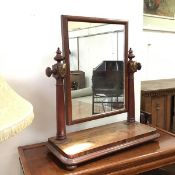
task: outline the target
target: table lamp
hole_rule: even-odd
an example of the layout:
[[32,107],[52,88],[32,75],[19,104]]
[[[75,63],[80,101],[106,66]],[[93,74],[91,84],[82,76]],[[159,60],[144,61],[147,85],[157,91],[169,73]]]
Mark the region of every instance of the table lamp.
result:
[[33,108],[32,104],[16,93],[1,76],[0,78],[0,142],[1,142],[7,139],[12,136],[13,136],[20,132],[25,128],[32,123],[34,116],[33,112]]

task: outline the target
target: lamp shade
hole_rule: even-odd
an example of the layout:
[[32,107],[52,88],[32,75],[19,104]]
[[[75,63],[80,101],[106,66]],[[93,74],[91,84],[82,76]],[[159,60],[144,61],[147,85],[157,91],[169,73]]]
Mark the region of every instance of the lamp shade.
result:
[[16,93],[7,83],[1,76],[0,78],[0,142],[5,140],[9,138],[10,137],[15,135],[21,131],[25,128],[32,123],[34,116],[33,112],[33,108],[32,104]]

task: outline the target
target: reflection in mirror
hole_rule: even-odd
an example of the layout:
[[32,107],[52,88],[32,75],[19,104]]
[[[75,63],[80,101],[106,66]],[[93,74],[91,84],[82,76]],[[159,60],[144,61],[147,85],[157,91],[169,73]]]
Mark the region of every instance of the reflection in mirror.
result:
[[125,82],[124,76],[125,68],[124,64],[125,58],[125,26],[122,24],[118,24],[96,23],[86,22],[68,21],[69,50],[70,78],[71,85],[72,107],[72,121],[77,120],[95,116],[113,111],[119,111],[124,109],[125,99],[125,92],[124,88]]

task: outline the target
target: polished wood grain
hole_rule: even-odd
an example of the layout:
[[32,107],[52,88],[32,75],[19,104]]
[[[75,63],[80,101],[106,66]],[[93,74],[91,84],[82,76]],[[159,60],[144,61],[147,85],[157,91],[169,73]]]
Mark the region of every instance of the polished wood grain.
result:
[[[56,140],[55,136],[54,138],[49,138],[49,142],[53,142],[58,148],[60,151],[65,153],[66,157],[71,158],[80,157],[78,156],[83,155],[86,153],[91,153],[95,151],[96,150],[104,149],[104,147],[108,147],[114,145],[122,145],[126,143],[131,141],[135,141],[140,138],[145,138],[142,136],[149,136],[153,134],[154,132],[156,135],[156,129],[147,125],[141,124],[137,122],[130,124],[125,121],[121,121],[123,122],[119,122],[102,126],[84,130],[67,134],[67,138],[63,141]],[[80,144],[81,148],[78,148]]]
[[89,161],[78,166],[79,167],[72,171],[67,171],[60,161],[53,156],[48,150],[46,146],[47,143],[42,143],[33,145],[18,147],[19,153],[22,168],[23,166],[24,175],[64,175],[62,174],[71,175],[106,175],[104,174],[113,175],[132,175],[158,168],[175,163],[175,135],[159,129],[160,138],[156,141],[145,143],[136,147],[135,147],[108,155],[94,160]]
[[67,134],[67,138],[61,141],[56,139],[56,137],[50,138],[47,145],[49,149],[62,163],[66,164],[68,169],[72,168],[76,168],[77,165],[81,163],[107,154],[134,146],[148,141],[157,139],[159,136],[156,129],[147,125],[141,124],[137,122],[133,123],[129,123],[126,121],[121,121],[123,122],[118,122],[111,124],[106,125],[85,130]]

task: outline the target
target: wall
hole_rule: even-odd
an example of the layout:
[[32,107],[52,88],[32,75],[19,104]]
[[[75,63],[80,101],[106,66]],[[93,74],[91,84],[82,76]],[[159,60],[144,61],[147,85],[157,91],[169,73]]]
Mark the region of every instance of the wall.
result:
[[[55,80],[52,78],[47,78],[45,75],[45,68],[52,65],[54,63],[53,58],[55,56],[55,52],[58,46],[61,46],[61,35],[60,14],[87,16],[92,16],[119,19],[124,19],[129,21],[129,47],[132,47],[135,53],[138,62],[142,56],[142,1],[135,0],[129,1],[131,0],[110,0],[106,1],[91,0],[85,1],[79,0],[75,1],[67,0],[62,1],[54,0],[37,0],[18,0],[14,1],[10,0],[6,0],[1,3],[0,10],[0,20],[1,24],[0,41],[0,74],[4,76],[10,85],[21,95],[30,101],[34,107],[35,118],[32,125],[19,134],[0,144],[1,155],[0,158],[0,175],[19,175],[20,171],[18,158],[17,147],[23,145],[46,141],[48,137],[55,135]],[[113,117],[91,122],[84,123],[79,126],[75,125],[68,128],[68,132],[86,128],[116,121],[116,117],[114,115]],[[139,116],[139,93],[140,89],[139,82],[140,76],[138,72],[136,75],[136,93],[137,121]]]
[[161,32],[151,31],[145,30],[143,34],[143,38],[144,50],[142,60],[142,62],[144,66],[142,69],[141,74],[141,80],[150,80],[159,79],[174,78],[175,76],[174,66],[175,64],[174,53],[175,33],[169,32]]

